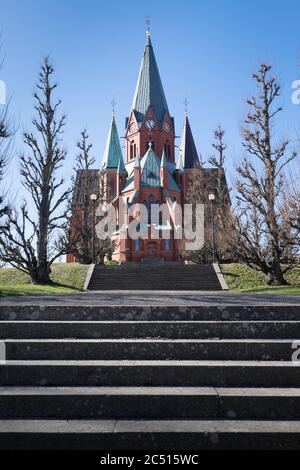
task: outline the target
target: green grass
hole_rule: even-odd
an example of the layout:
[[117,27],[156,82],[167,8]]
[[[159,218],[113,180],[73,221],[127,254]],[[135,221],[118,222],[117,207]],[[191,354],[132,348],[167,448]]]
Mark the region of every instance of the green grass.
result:
[[0,269],[0,296],[8,295],[13,296],[56,294],[62,294],[78,292],[83,290],[85,278],[89,266],[85,266],[77,264],[55,264],[52,268],[51,280],[56,284],[50,286],[46,285],[33,285],[29,276],[13,268],[4,268]]
[[283,294],[300,294],[300,265],[287,273],[285,277],[287,281],[292,285],[288,286],[268,287],[265,284],[265,278],[263,274],[242,264],[230,264],[228,265],[222,265],[222,271],[229,288],[232,290],[242,292],[272,293]]
[[[44,285],[35,285],[31,283],[30,277],[14,269],[4,268],[0,269],[0,296],[8,295],[12,296],[62,294],[74,293],[83,290],[84,283],[88,267],[77,264],[55,264],[52,268],[51,278],[55,284],[50,286]],[[244,292],[290,294],[300,294],[300,267],[295,268],[286,275],[286,279],[290,282],[291,286],[267,288],[264,282],[264,276],[259,272],[241,264],[231,264],[227,265],[222,265],[222,270],[229,288],[233,291],[240,292]]]

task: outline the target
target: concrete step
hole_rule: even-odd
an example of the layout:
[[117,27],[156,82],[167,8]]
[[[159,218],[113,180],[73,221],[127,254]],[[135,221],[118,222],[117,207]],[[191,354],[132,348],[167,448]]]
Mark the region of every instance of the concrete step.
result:
[[16,320],[17,321],[33,320],[54,321],[116,321],[126,320],[147,321],[170,321],[174,320],[185,321],[294,321],[300,321],[300,309],[298,305],[292,305],[284,306],[280,305],[266,306],[259,305],[255,306],[232,305],[190,306],[139,306],[113,305],[101,307],[94,305],[70,305],[66,303],[61,305],[47,305],[47,307],[40,305],[0,305],[0,321]]
[[249,421],[191,420],[180,421],[176,420],[169,421],[163,420],[156,421],[134,420],[129,421],[115,420],[102,421],[96,420],[1,420],[0,425],[0,449],[52,449],[111,450],[178,450],[227,449],[278,449],[299,449],[300,429],[300,421],[260,421],[253,420]]
[[186,339],[178,340],[159,340],[153,339],[127,340],[123,339],[87,340],[70,339],[50,340],[43,339],[32,340],[15,339],[6,341],[6,356],[7,360],[113,360],[233,360],[237,359],[241,360],[276,361],[290,361],[294,350],[292,340],[190,340]]
[[204,387],[208,386],[221,387],[291,387],[296,388],[300,387],[300,367],[295,366],[292,362],[278,361],[261,362],[255,361],[137,361],[7,361],[6,365],[0,365],[0,386],[169,386],[189,386]]
[[0,419],[136,419],[275,419],[300,419],[300,389],[241,388],[243,389],[219,388],[183,387],[91,387],[8,387],[0,389]]
[[105,321],[73,321],[52,321],[2,321],[0,331],[0,339],[49,339],[76,338],[80,339],[121,338],[157,338],[196,339],[293,339],[300,338],[300,321],[266,322],[255,321],[251,322],[236,322],[182,321],[173,321],[169,322],[161,321],[115,321],[111,322]]

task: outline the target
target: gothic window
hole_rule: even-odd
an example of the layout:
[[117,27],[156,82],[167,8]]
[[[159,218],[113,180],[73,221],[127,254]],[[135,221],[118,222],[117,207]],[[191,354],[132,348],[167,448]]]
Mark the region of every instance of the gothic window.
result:
[[170,160],[171,154],[171,148],[168,140],[164,146],[164,149],[167,159]]
[[153,141],[149,141],[148,141],[146,145],[146,152],[148,151],[150,147],[149,144],[151,142],[151,147],[154,152],[155,150],[155,145]]
[[136,146],[133,140],[132,142],[131,140],[130,145],[130,159],[133,160],[135,158],[136,154]]
[[167,239],[165,241],[165,250],[166,252],[170,252],[170,241],[171,240]]
[[152,216],[152,210],[153,212],[152,205],[156,204],[155,203],[155,199],[153,195],[150,195],[149,198],[149,207],[148,211],[149,209],[148,216],[148,223],[151,224]]
[[140,251],[140,239],[136,239],[138,240],[135,240],[135,251],[138,252]]

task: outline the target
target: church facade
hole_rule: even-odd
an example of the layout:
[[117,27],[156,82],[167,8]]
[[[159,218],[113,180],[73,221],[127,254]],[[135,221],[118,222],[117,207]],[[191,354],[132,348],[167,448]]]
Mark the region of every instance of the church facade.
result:
[[[203,168],[200,162],[187,113],[177,155],[175,142],[176,138],[174,118],[169,110],[154,52],[149,32],[147,32],[147,40],[131,109],[125,125],[125,159],[123,155],[114,114],[112,119],[101,165],[99,172],[93,171],[93,192],[98,187],[105,201],[118,207],[120,198],[126,202],[128,206],[139,203],[144,205],[150,214],[153,206],[167,205],[170,207],[178,204],[184,212],[184,206],[188,201],[189,185],[197,172],[201,172],[204,180],[203,193],[203,202],[208,201],[208,193],[218,191],[210,184],[217,172],[221,172],[226,186],[226,180],[223,169]],[[114,246],[113,259],[122,262],[136,262],[152,259],[168,261],[178,261],[183,259],[182,241],[174,237],[174,230],[171,230],[169,238],[164,239],[162,227],[156,227],[160,235],[155,237],[151,236],[151,215],[147,225],[148,237],[134,239],[121,237],[118,231],[114,234]],[[70,263],[75,260],[71,253],[67,259]]]

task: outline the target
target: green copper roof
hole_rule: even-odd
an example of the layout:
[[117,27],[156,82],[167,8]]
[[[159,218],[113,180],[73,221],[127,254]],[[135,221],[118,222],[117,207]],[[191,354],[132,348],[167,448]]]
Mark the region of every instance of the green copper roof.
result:
[[148,36],[147,43],[145,48],[140,71],[137,85],[132,105],[132,109],[135,113],[138,122],[142,122],[147,111],[150,105],[154,113],[160,124],[162,124],[165,116],[168,111],[168,107],[163,88],[156,60],[149,34]]
[[[141,171],[141,186],[145,188],[160,188],[161,186],[160,170],[161,166],[161,161],[155,153],[152,148],[150,148],[145,155],[140,161]],[[125,185],[122,192],[128,191],[134,189],[134,179],[133,168],[132,171],[125,183]],[[169,173],[168,184],[168,188],[179,192],[181,191],[168,167]],[[165,163],[168,168],[167,162],[165,159]]]
[[119,169],[119,172],[125,171],[125,167],[123,159],[121,147],[115,120],[115,117],[113,116],[107,140],[102,162],[101,169]]
[[160,187],[160,161],[153,150],[150,147],[146,154],[143,158],[141,162],[141,183],[142,187],[146,187],[153,188]]

